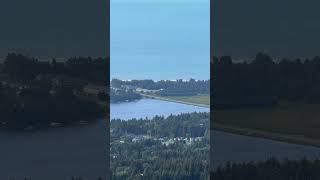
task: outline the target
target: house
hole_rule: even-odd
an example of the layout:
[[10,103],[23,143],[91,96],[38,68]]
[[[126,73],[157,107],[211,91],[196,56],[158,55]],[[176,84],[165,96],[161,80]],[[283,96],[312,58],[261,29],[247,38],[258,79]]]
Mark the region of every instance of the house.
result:
[[163,89],[156,90],[152,90],[140,88],[136,88],[135,91],[142,93],[156,93],[163,90]]
[[0,73],[0,82],[2,85],[6,85],[10,78],[9,78],[8,74]]
[[18,89],[21,88],[19,89],[23,88],[23,86],[16,82],[11,80],[7,80],[5,81],[1,81],[2,85],[3,85],[10,88],[14,89]]
[[52,79],[52,83],[54,87],[59,87],[75,89],[81,89],[88,84],[86,81],[76,78],[72,78],[65,75],[60,75],[53,78]]
[[108,93],[108,90],[106,86],[99,86],[90,84],[86,86],[83,89],[83,93],[87,96],[97,96],[101,93],[106,94]]
[[172,139],[170,139],[164,142],[161,142],[162,145],[164,145],[168,146],[175,143],[176,142]]
[[132,142],[137,142],[149,139],[151,139],[151,137],[146,135],[135,135],[132,140]]
[[122,85],[122,89],[123,88],[127,90],[135,90],[137,88],[135,86],[129,85]]
[[45,80],[50,81],[55,78],[56,75],[52,74],[40,74],[38,75],[37,75],[35,79],[38,80]]

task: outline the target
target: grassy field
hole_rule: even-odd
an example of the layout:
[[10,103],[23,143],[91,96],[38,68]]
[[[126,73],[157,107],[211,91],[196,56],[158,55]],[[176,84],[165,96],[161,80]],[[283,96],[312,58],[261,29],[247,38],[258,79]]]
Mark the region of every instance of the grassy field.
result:
[[210,95],[209,95],[203,94],[205,95],[189,96],[169,96],[165,98],[169,98],[174,100],[186,102],[191,103],[207,105],[209,106],[210,104]]
[[[299,103],[281,102],[278,106],[271,108],[248,108],[233,110],[213,111],[213,120],[211,124],[211,129],[214,129],[239,134],[259,137],[300,144],[312,145],[320,147],[320,104],[307,104]],[[195,96],[168,96],[164,97],[154,96],[149,97],[165,100],[194,105],[199,105],[205,107],[209,107],[210,103],[210,95],[199,95]]]
[[142,96],[150,98],[158,99],[160,100],[174,102],[179,103],[192,105],[196,106],[205,107],[209,108],[210,104],[210,95],[206,95],[188,96],[162,96],[152,95],[148,94],[140,93]]
[[[320,140],[320,105],[310,104],[288,103],[283,102],[277,107],[272,108],[252,109],[227,110],[223,111],[213,111],[213,122],[223,125],[228,126],[247,129],[258,130],[273,133],[288,135],[292,137],[303,138],[308,138]],[[212,128],[214,127],[214,123],[212,123]]]

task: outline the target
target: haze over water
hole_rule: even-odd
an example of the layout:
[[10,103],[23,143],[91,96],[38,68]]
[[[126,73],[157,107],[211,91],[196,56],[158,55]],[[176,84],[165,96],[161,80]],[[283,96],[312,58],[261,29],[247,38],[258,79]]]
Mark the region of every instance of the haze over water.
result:
[[209,64],[210,58],[209,54],[210,46],[210,10],[209,1],[205,0],[190,0],[186,1],[176,0],[171,1],[151,0],[135,0],[131,1],[123,0],[113,0],[111,3],[111,48],[111,78],[128,79],[152,79],[156,80],[167,79],[187,79],[191,78],[200,79],[209,79]]

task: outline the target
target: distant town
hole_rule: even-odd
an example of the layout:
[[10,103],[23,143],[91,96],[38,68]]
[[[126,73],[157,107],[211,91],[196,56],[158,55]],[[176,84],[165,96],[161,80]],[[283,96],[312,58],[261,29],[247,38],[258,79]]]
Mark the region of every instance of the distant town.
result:
[[127,120],[113,119],[110,123],[110,141],[111,145],[110,156],[111,160],[110,162],[112,174],[112,179],[154,179],[161,176],[161,179],[171,179],[175,177],[178,179],[183,179],[187,177],[195,179],[207,179],[209,171],[209,144],[210,140],[209,125],[209,113],[185,113],[187,114],[173,115],[166,118],[161,116],[156,116],[150,119],[133,119]]

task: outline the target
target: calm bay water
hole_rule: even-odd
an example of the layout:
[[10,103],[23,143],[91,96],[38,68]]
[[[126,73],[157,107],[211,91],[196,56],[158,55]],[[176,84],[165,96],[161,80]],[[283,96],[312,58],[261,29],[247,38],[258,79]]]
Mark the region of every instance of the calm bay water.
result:
[[71,180],[71,176],[81,176],[87,179],[97,179],[99,176],[106,177],[106,173],[107,165],[105,149],[107,146],[106,142],[105,121],[101,120],[94,123],[87,125],[72,127],[66,127],[54,129],[45,129],[34,132],[19,133],[15,132],[0,132],[0,180],[7,180],[9,176],[13,176],[17,179],[22,179],[25,177],[32,177],[32,180]]
[[164,101],[153,99],[146,99],[148,98],[132,102],[115,104],[111,104],[110,111],[110,118],[113,119],[122,119],[126,120],[136,118],[136,119],[143,118],[151,118],[157,115],[165,116],[166,117],[170,115],[171,114],[175,115],[183,113],[200,112],[207,112],[210,110],[207,108],[199,107],[182,104],[171,102]]
[[113,0],[111,3],[111,30],[110,34],[111,38],[110,48],[111,58],[111,78],[128,79],[152,79],[156,80],[167,79],[171,80],[180,78],[185,79],[193,78],[198,79],[209,79],[209,66],[210,58],[209,54],[210,36],[210,11],[209,0],[194,0],[182,1],[174,0],[170,1],[164,0],[134,0],[130,1],[118,0]]
[[295,160],[295,159],[299,160],[303,158],[312,159],[320,159],[320,148],[313,147],[286,143],[265,139],[258,138],[239,135],[222,132],[212,132],[211,137],[213,142],[211,145],[211,153],[214,156],[211,156],[212,168],[225,165],[228,161],[233,162],[242,162],[259,161],[266,160],[270,158],[275,157],[282,160],[287,159]]

